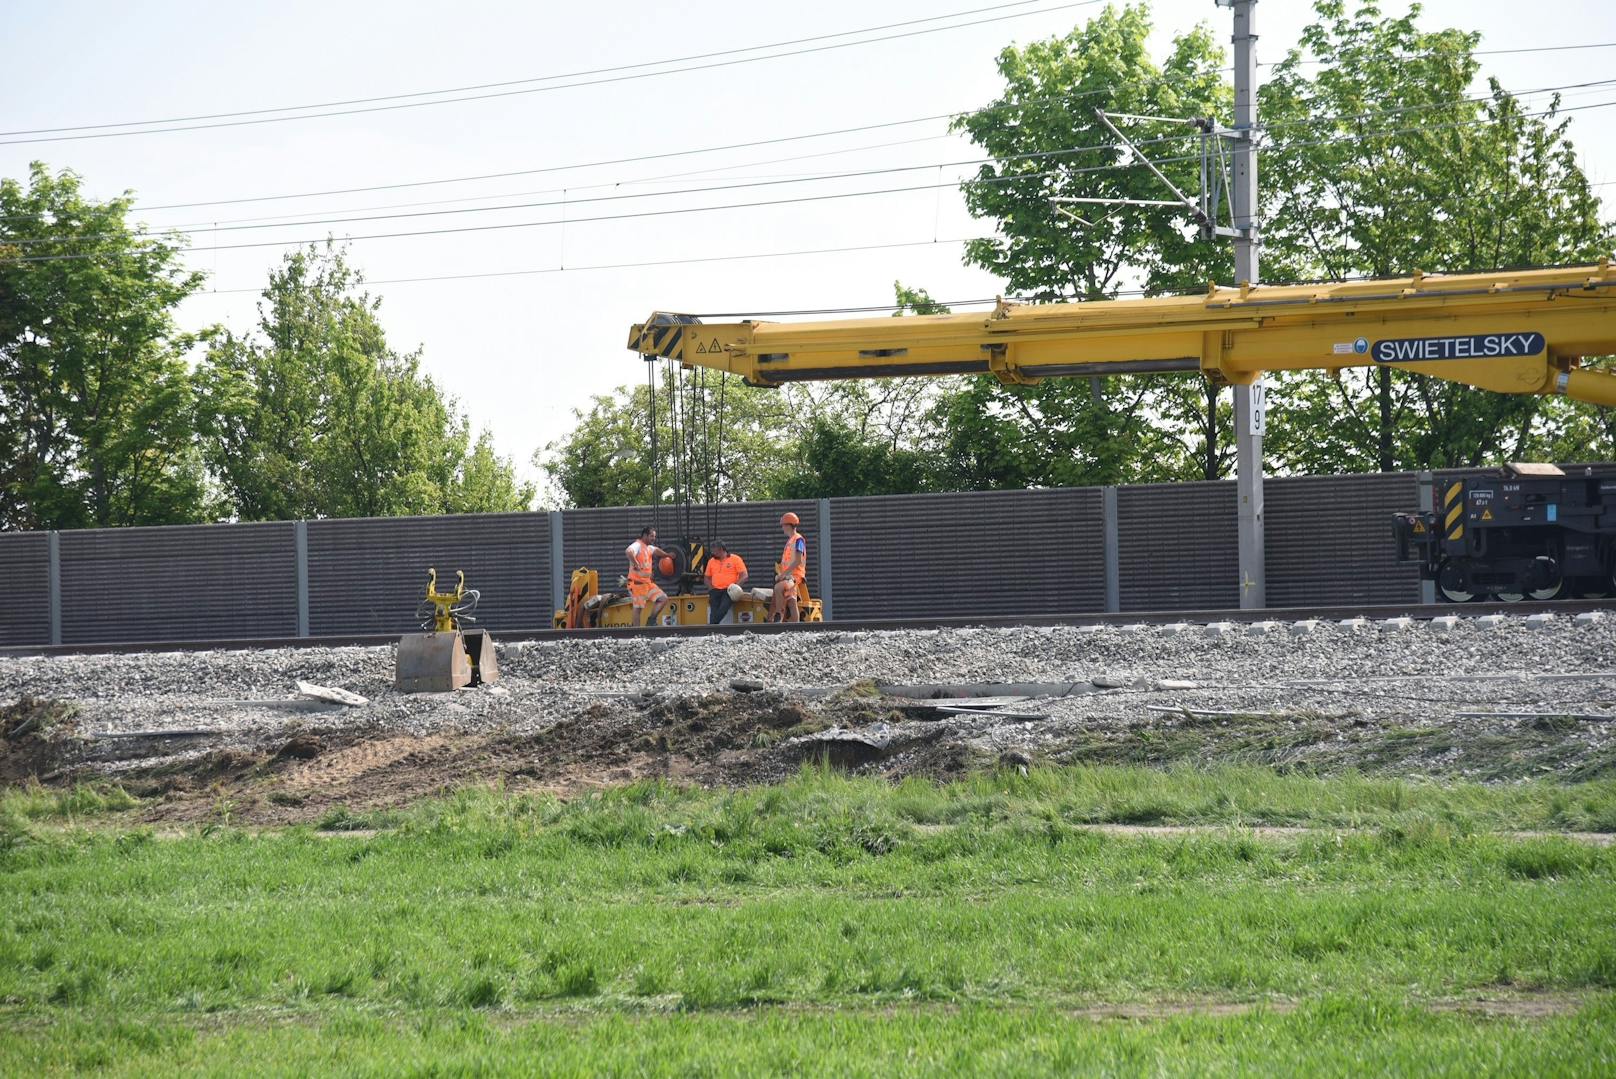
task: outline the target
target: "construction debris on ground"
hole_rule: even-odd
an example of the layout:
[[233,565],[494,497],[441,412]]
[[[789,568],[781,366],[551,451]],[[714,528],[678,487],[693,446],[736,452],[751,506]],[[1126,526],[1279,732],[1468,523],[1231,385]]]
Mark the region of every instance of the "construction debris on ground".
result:
[[1538,777],[1591,778],[1616,772],[1616,619],[1528,621],[1509,617],[1498,624],[1321,626],[1305,633],[1104,626],[642,638],[588,638],[499,645],[500,683],[441,694],[402,694],[393,689],[393,648],[322,648],[0,658],[0,780],[63,783],[110,777],[156,800],[156,819],[200,819],[227,797],[240,819],[310,820],[334,806],[386,806],[462,784],[492,782],[565,794],[645,777],[718,784],[777,780],[812,760],[898,777],[1040,763],[1251,764],[1499,781]]

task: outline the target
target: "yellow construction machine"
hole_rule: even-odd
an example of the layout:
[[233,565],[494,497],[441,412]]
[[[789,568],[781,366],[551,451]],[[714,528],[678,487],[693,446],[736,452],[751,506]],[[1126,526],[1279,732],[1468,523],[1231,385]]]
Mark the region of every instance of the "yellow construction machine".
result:
[[1013,384],[1033,384],[1047,377],[1096,377],[1134,373],[1197,372],[1219,384],[1249,384],[1265,372],[1387,366],[1504,393],[1566,396],[1604,406],[1616,405],[1616,373],[1581,367],[1582,358],[1616,354],[1616,271],[1608,258],[1590,266],[1452,275],[1413,274],[1403,278],[1280,286],[1211,286],[1202,294],[1124,300],[1026,305],[1001,301],[991,313],[777,323],[754,321],[703,323],[692,316],[658,313],[630,330],[628,347],[644,357],[737,374],[755,386],[776,386],[799,381],[926,375],[982,374]]
[[403,635],[396,648],[395,688],[403,692],[446,692],[473,685],[494,683],[499,678],[493,638],[486,630],[464,628],[464,623],[476,621],[474,614],[480,600],[480,591],[466,588],[464,570],[458,571],[454,591],[438,592],[435,568],[429,568],[426,592],[416,611],[424,632]]
[[[665,358],[683,370],[706,369],[737,375],[751,385],[773,387],[801,381],[932,375],[990,375],[1008,384],[1030,385],[1050,377],[1087,377],[1166,372],[1198,373],[1218,384],[1248,385],[1267,372],[1386,366],[1503,393],[1565,396],[1603,406],[1616,405],[1616,373],[1582,366],[1583,358],[1616,354],[1616,269],[1606,257],[1598,265],[1451,275],[1414,274],[1402,278],[1279,286],[1209,286],[1204,293],[1139,299],[1031,305],[1000,301],[991,313],[773,323],[754,320],[706,324],[695,316],[659,312],[631,329],[627,346],[649,362]],[[556,628],[634,625],[627,592],[604,593],[595,570],[575,571],[565,609],[556,614]],[[696,543],[685,548],[678,571],[670,573],[668,624],[706,623],[705,589],[696,595],[702,552]],[[764,604],[744,601],[736,606],[739,619],[760,620]],[[822,619],[818,600],[804,604],[805,621]]]
[[[669,597],[669,604],[662,614],[659,625],[709,625],[708,591],[705,584],[706,548],[700,540],[659,540],[657,545],[671,554],[653,569],[653,578]],[[599,570],[583,567],[572,571],[564,607],[555,613],[553,625],[557,629],[634,628],[641,624],[624,579],[620,574],[616,591],[602,591]],[[771,593],[767,588],[747,589],[731,606],[734,624],[755,624],[769,621]],[[805,583],[799,587],[799,611],[803,622],[823,622],[822,602],[810,596]]]

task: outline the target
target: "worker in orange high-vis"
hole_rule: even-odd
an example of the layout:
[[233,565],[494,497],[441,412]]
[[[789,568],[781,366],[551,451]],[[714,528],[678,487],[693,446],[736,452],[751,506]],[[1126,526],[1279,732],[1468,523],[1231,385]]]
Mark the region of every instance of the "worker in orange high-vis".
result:
[[[657,558],[671,557],[671,553],[656,547],[656,530],[648,525],[641,529],[639,538],[626,548],[628,564],[627,582],[631,595],[636,624],[657,624],[669,603],[668,596],[655,584],[653,567]],[[652,608],[642,621],[640,613],[648,605]]]
[[706,564],[705,575],[709,588],[709,625],[717,625],[724,621],[734,602],[743,597],[743,588],[749,577],[747,567],[739,555],[731,554],[723,540],[714,540]]
[[806,541],[798,530],[800,520],[797,514],[788,511],[779,519],[785,538],[785,545],[777,570],[771,605],[771,621],[800,622],[799,598],[806,578]]

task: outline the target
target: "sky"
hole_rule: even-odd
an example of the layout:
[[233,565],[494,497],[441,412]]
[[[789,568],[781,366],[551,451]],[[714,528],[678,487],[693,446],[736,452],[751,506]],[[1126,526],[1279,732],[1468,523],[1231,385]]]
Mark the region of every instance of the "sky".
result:
[[[530,479],[534,451],[565,434],[592,396],[644,378],[643,364],[624,348],[629,326],[656,310],[742,313],[891,304],[896,280],[948,301],[989,299],[1004,288],[993,276],[961,265],[961,240],[985,233],[966,211],[956,184],[980,154],[941,119],[894,124],[983,106],[999,93],[994,57],[1004,46],[1062,34],[1100,8],[1054,0],[1002,7],[1004,0],[821,1],[810,7],[715,0],[668,5],[394,0],[384,3],[7,0],[0,21],[8,47],[4,131],[117,124],[306,105],[589,72],[596,74],[474,92],[526,91],[455,103],[221,127],[21,143],[50,134],[0,135],[0,175],[22,177],[33,159],[80,173],[92,197],[134,192],[137,218],[153,227],[195,229],[186,261],[210,279],[177,313],[183,328],[253,328],[259,290],[290,246],[224,249],[227,245],[545,221],[568,223],[353,241],[349,256],[372,283],[390,342],[402,351],[420,347],[425,368]],[[1562,0],[1551,19],[1531,20],[1519,0],[1428,0],[1422,24],[1481,31],[1483,50],[1616,41],[1616,7],[1607,0]],[[1485,56],[1483,71],[1518,91],[1611,78],[1616,48]],[[1616,182],[1616,107],[1575,112],[1571,132],[1592,183]],[[782,48],[820,51],[632,79],[621,77],[740,58],[678,59],[991,7],[969,15]],[[1210,0],[1155,0],[1153,50],[1160,59],[1176,34],[1204,21],[1227,43],[1231,17]],[[1259,61],[1280,60],[1309,18],[1303,0],[1264,0],[1257,6]],[[583,218],[900,187],[917,191],[592,222]],[[694,154],[684,152],[866,126],[895,126]],[[435,216],[336,224],[318,219],[424,211]],[[1569,106],[1616,100],[1612,86],[1571,92]],[[903,168],[880,176],[799,182],[802,176]],[[797,181],[696,194],[688,189],[762,181]],[[458,181],[345,194],[315,193],[453,179]],[[458,211],[512,203],[541,204],[506,210]],[[894,39],[831,49],[860,36]]]

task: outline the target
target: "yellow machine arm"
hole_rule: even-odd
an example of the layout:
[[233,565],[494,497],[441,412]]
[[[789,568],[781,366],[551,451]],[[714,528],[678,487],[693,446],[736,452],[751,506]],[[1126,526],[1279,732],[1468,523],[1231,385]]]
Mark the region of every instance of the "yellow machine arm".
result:
[[662,357],[737,374],[753,385],[775,386],[795,381],[946,374],[990,374],[1009,384],[1032,384],[1049,377],[1197,371],[1219,383],[1248,384],[1264,372],[1385,365],[1504,393],[1559,394],[1604,406],[1616,406],[1616,375],[1579,367],[1582,357],[1616,354],[1616,271],[1608,258],[1593,266],[1528,271],[1398,278],[1334,284],[1211,288],[1203,295],[1042,305],[1000,302],[992,313],[785,323],[702,323],[690,316],[659,313],[631,330],[628,347],[648,358]]

